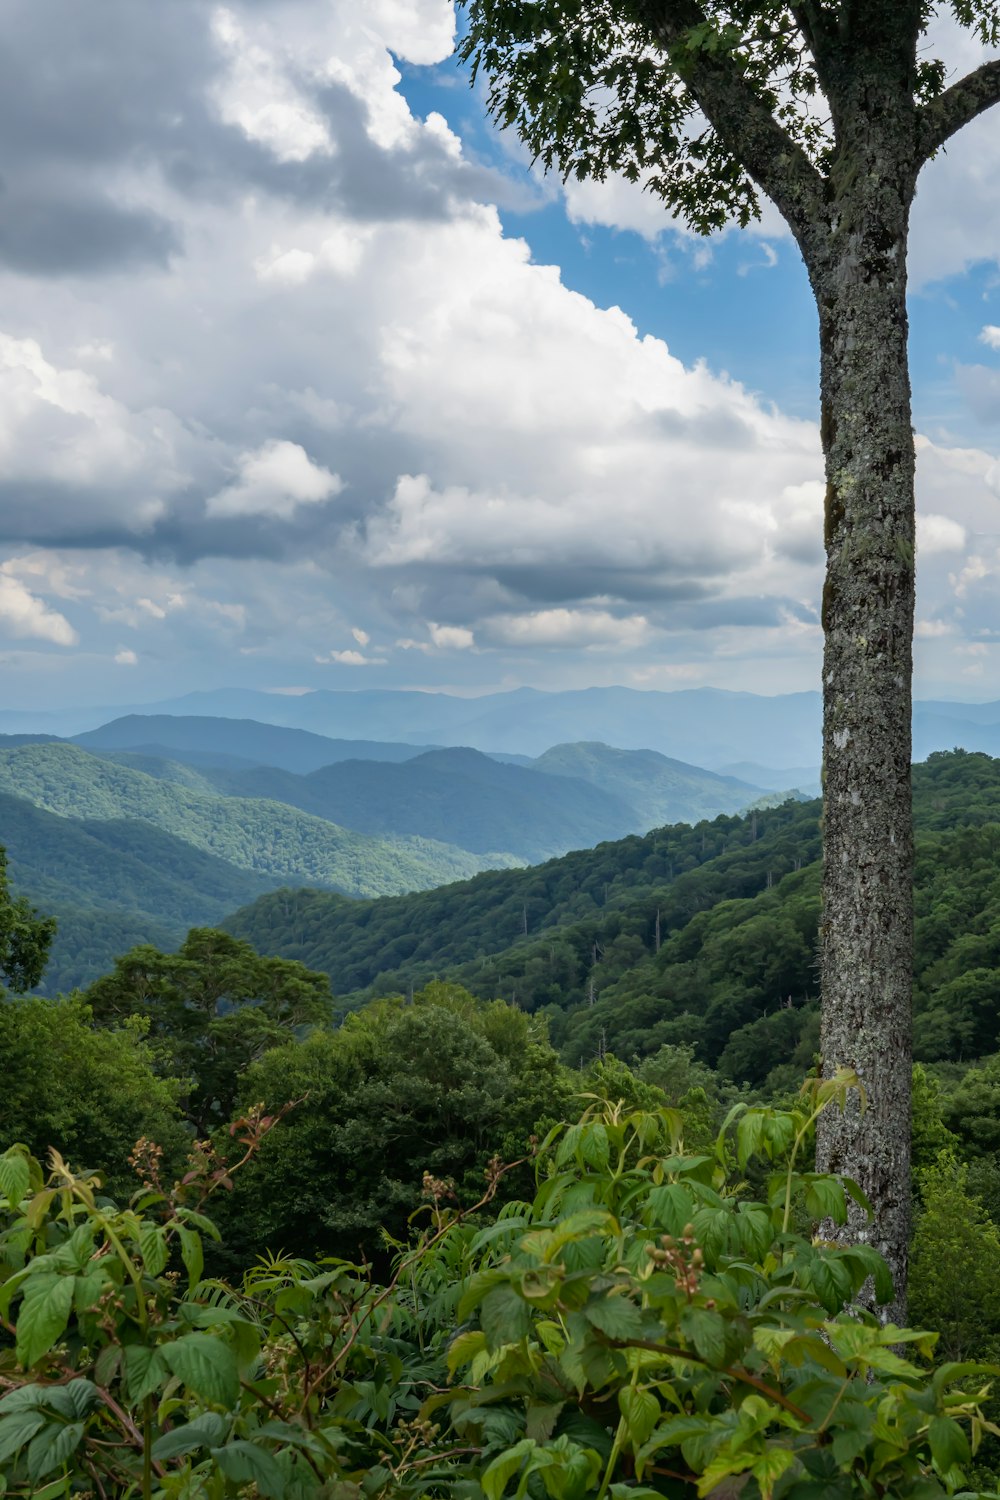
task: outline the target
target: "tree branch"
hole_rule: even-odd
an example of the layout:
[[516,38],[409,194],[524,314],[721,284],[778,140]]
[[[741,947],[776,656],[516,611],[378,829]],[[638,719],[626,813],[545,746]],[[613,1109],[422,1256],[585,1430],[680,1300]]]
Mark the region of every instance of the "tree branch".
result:
[[837,37],[838,30],[837,19],[820,0],[799,0],[799,3],[789,3],[789,9],[815,61],[819,75],[822,80],[827,59]]
[[765,194],[775,203],[797,237],[808,225],[820,221],[823,199],[823,180],[801,147],[794,142],[740,72],[731,55],[724,51],[682,50],[693,29],[708,24],[708,17],[699,0],[639,0],[638,9],[651,32],[672,55],[681,77],[715,131]]
[[919,160],[925,161],[932,157],[951,136],[990,107],[1000,102],[1000,60],[990,60],[969,74],[922,108],[918,117],[918,138]]

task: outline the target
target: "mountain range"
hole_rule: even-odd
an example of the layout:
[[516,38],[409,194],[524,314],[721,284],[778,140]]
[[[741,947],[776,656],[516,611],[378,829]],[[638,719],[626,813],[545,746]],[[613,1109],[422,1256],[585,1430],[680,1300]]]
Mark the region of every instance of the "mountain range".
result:
[[[340,739],[429,746],[468,746],[488,752],[537,757],[556,744],[598,740],[623,749],[652,749],[673,758],[765,785],[796,784],[819,782],[821,701],[817,691],[770,696],[705,688],[664,691],[601,687],[555,692],[527,688],[469,698],[446,693],[409,690],[314,691],[294,694],[235,688],[193,693],[151,704],[36,712],[24,710],[0,710],[0,731],[74,735],[128,714],[249,719]],[[932,700],[916,702],[914,713],[914,760],[954,746],[1000,754],[1000,703],[965,703]]]
[[[16,887],[60,920],[47,988],[81,984],[106,968],[116,953],[143,940],[172,948],[191,924],[211,924],[262,893],[283,886],[307,886],[361,898],[436,887],[488,868],[529,862],[615,839],[658,822],[712,815],[771,797],[758,786],[668,759],[653,752],[623,752],[598,744],[558,746],[536,761],[517,755],[494,758],[469,748],[431,749],[380,742],[349,744],[304,731],[246,721],[130,716],[69,741],[24,734],[0,739],[0,840],[7,846]],[[349,749],[372,752],[381,759],[343,759]]]

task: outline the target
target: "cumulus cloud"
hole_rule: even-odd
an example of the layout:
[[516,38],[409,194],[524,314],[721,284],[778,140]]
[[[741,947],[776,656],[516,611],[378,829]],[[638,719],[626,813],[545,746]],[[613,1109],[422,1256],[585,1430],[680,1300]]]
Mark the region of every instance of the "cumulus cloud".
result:
[[0,574],[0,629],[6,634],[20,639],[27,638],[47,642],[64,647],[76,645],[79,638],[77,632],[64,615],[48,607],[45,602],[30,592],[20,580],[8,574]]
[[351,649],[331,650],[327,655],[317,655],[314,659],[319,664],[325,664],[336,663],[353,667],[385,665],[385,659],[366,656],[361,652]]
[[513,645],[532,647],[583,647],[589,649],[613,648],[628,649],[644,644],[649,636],[649,621],[641,615],[618,617],[607,611],[558,608],[496,618],[486,623],[494,640]]
[[[430,66],[450,56],[456,18],[449,0],[231,0],[222,8],[184,0],[140,14],[124,0],[97,0],[84,17],[74,0],[11,0],[0,72],[0,136],[26,143],[4,178],[5,229],[0,239],[0,540],[19,560],[12,582],[111,665],[131,631],[146,673],[163,661],[241,660],[276,683],[302,681],[315,666],[382,667],[475,686],[487,659],[533,663],[579,652],[592,672],[624,650],[656,681],[688,681],[717,651],[817,659],[823,484],[817,431],[704,364],[688,364],[620,312],[574,292],[504,229],[494,203],[516,190],[477,160],[438,113],[421,120],[400,91],[400,64]],[[977,557],[990,572],[997,454],[925,443],[919,456],[921,617],[956,628],[956,600],[979,620],[991,582],[966,573]],[[626,223],[654,241],[663,209],[627,184],[569,186],[567,204],[576,223]],[[940,264],[965,265],[964,214],[977,220],[969,245],[987,243],[995,193],[984,167],[979,200],[954,211],[961,227]],[[978,398],[984,412],[996,401],[985,367],[970,367]],[[29,230],[49,246],[49,261],[8,238]],[[947,175],[921,192],[940,218]],[[766,257],[781,226],[768,220],[753,251]],[[72,626],[45,601],[66,600]],[[947,162],[969,160],[965,139]]]
[[440,648],[452,650],[467,650],[474,647],[475,641],[473,632],[465,627],[446,625],[428,622],[428,632],[434,645]]
[[119,665],[130,666],[134,666],[138,664],[138,656],[136,652],[130,648],[122,648],[116,651],[114,658],[115,663]]
[[312,461],[302,446],[286,440],[271,439],[256,450],[242,453],[238,461],[238,475],[234,482],[206,501],[208,516],[228,518],[259,515],[288,521],[300,506],[316,504],[335,497],[344,486],[340,477]]
[[1000,326],[992,325],[985,325],[982,329],[979,336],[980,341],[987,345],[989,348],[1000,351]]
[[917,545],[922,555],[944,552],[962,551],[965,546],[967,538],[965,528],[955,520],[939,514],[930,513],[917,516]]

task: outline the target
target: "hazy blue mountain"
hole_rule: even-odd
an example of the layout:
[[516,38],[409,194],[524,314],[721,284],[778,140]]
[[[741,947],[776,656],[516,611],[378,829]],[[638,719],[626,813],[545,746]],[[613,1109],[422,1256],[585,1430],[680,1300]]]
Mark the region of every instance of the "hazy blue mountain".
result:
[[336,737],[468,745],[486,751],[539,755],[555,744],[588,740],[613,741],[619,748],[650,748],[697,765],[714,766],[742,755],[769,764],[816,762],[819,754],[820,702],[816,692],[769,697],[710,689],[656,692],[614,687],[551,693],[528,688],[466,699],[442,693],[397,690],[319,691],[293,697],[236,690],[195,694],[153,706],[157,712],[190,715],[239,714]]
[[596,741],[555,746],[533,762],[535,769],[560,777],[571,777],[588,782],[605,793],[611,793],[631,804],[636,819],[629,831],[642,833],[667,823],[694,822],[723,813],[739,812],[764,795],[764,788],[730,776],[721,775],[664,756],[653,750],[621,750]]
[[432,747],[371,741],[335,740],[306,730],[251,720],[209,716],[132,715],[118,718],[98,728],[72,737],[75,743],[92,750],[130,750],[200,765],[243,766],[264,765],[303,774],[342,760],[405,761]]
[[[744,762],[791,773],[820,764],[820,694],[811,692],[771,696],[703,688],[667,692],[614,687],[552,692],[524,689],[472,698],[415,690],[317,691],[293,696],[238,688],[196,693],[154,704],[115,710],[85,708],[55,712],[0,711],[0,731],[74,734],[125,714],[249,720],[340,740],[474,747],[489,753],[538,756],[555,744],[600,740],[623,749],[653,749],[669,757],[714,770]],[[916,704],[914,749],[918,759],[935,750],[959,746],[990,751],[1000,747],[1000,703],[972,704],[929,701]],[[134,749],[169,744],[158,734],[146,733],[142,740],[103,746]],[[221,751],[247,757],[235,742]],[[335,758],[360,754],[356,745]],[[273,763],[273,756],[262,752],[261,763]]]

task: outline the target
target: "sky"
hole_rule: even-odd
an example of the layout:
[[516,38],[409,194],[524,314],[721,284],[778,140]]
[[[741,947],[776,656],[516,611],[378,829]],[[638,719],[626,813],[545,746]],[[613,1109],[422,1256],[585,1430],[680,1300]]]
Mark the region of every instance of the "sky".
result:
[[[0,71],[0,668],[7,707],[136,703],[227,684],[270,689],[421,687],[462,693],[613,684],[665,689],[706,685],[774,693],[819,687],[822,496],[815,313],[796,248],[767,204],[760,224],[699,239],[677,227],[654,197],[623,181],[564,185],[536,171],[516,141],[498,134],[453,52],[457,16],[451,0],[87,0],[6,0]],[[912,369],[918,453],[917,694],[985,701],[1000,695],[1000,111],[966,129],[921,175],[910,246]],[[938,19],[928,43],[957,77],[985,55],[954,23]]]

